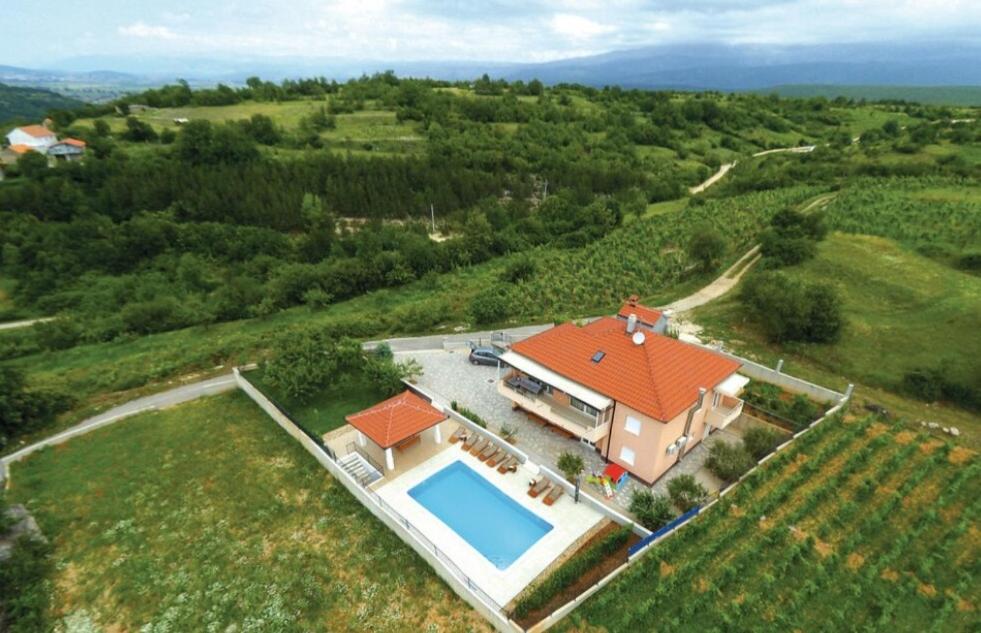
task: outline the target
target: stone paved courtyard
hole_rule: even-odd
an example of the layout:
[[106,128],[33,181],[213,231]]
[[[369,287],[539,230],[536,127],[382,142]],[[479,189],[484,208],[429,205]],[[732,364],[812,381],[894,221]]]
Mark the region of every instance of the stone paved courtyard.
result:
[[[510,401],[497,392],[498,368],[472,365],[467,360],[468,349],[451,351],[440,350],[397,352],[396,359],[413,358],[423,367],[423,373],[417,381],[421,387],[428,389],[447,400],[454,400],[472,410],[486,420],[493,431],[497,432],[502,424],[506,423],[518,429],[516,446],[530,455],[532,459],[557,471],[558,456],[564,452],[580,453],[586,464],[586,473],[602,471],[607,463],[595,449],[578,441],[556,433],[528,418],[523,412],[512,410]],[[711,445],[718,441],[736,441],[739,437],[727,430],[715,432],[688,453],[680,463],[671,469],[654,484],[652,490],[659,494],[667,494],[666,483],[678,474],[691,473],[710,491],[718,490],[721,482],[704,467]],[[627,484],[608,501],[595,486],[584,484],[586,490],[618,511],[626,511],[629,505],[631,492],[647,487],[631,477]]]

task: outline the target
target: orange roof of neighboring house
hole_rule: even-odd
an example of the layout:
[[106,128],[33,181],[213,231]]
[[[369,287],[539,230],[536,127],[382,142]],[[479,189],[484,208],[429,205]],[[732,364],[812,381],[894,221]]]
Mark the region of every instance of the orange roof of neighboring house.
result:
[[447,416],[421,397],[408,390],[400,394],[386,400],[360,412],[346,416],[348,422],[382,448],[388,448],[423,431],[446,419]]
[[[687,409],[697,400],[699,387],[711,389],[739,369],[740,363],[705,349],[651,332],[643,332],[644,342],[637,345],[627,333],[624,321],[611,317],[605,317],[582,327],[566,323],[514,344],[512,350],[567,378],[628,406],[657,420],[669,421]],[[605,352],[597,363],[593,359],[597,352]]]
[[19,129],[29,135],[38,138],[44,138],[50,136],[55,136],[54,132],[44,126],[34,124],[36,125],[28,125],[20,127]]
[[630,314],[635,314],[639,322],[654,326],[662,316],[662,312],[639,304],[639,299],[636,295],[632,295],[623,305],[617,315],[627,319]]
[[66,138],[59,142],[64,143],[70,145],[81,148],[86,148],[86,142],[78,139],[72,138]]
[[20,144],[10,145],[10,150],[17,154],[25,154],[34,150],[35,149],[27,145]]

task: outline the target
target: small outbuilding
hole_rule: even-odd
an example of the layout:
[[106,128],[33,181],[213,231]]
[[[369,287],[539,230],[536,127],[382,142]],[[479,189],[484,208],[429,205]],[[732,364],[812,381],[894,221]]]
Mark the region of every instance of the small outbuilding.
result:
[[413,392],[408,390],[357,413],[346,416],[346,421],[357,430],[357,443],[360,448],[370,454],[383,455],[386,470],[391,471],[395,469],[394,451],[403,452],[415,445],[424,444],[441,445],[443,438],[442,424],[449,419],[444,412]]

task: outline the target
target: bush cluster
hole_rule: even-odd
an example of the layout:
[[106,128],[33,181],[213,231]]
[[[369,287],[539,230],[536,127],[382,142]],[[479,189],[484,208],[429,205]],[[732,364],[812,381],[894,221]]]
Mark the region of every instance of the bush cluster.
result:
[[837,340],[845,323],[841,301],[833,287],[829,284],[809,282],[795,278],[778,271],[767,271],[752,276],[746,281],[741,294],[741,300],[750,316],[761,326],[767,338],[775,342],[801,341],[806,342],[829,343]]

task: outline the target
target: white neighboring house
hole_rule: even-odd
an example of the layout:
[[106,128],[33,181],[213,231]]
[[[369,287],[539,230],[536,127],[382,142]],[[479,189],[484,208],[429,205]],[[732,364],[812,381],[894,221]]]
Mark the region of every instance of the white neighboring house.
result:
[[57,139],[56,133],[41,125],[28,125],[21,127],[15,128],[6,135],[7,140],[10,147],[22,146],[42,153],[46,153],[47,148],[56,143]]

